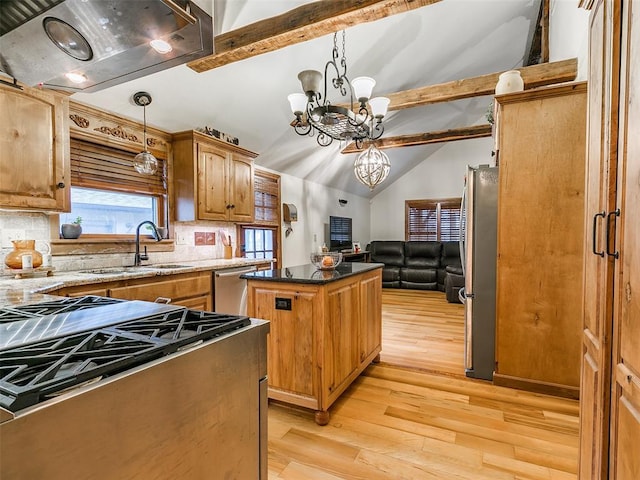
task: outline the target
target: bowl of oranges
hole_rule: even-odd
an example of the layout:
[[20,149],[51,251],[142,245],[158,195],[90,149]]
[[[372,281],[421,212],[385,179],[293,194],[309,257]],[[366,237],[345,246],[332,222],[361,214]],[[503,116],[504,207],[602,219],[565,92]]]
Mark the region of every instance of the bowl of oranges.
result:
[[321,253],[312,253],[310,256],[310,260],[313,265],[318,269],[323,270],[332,270],[340,264],[342,260],[342,252],[323,252]]

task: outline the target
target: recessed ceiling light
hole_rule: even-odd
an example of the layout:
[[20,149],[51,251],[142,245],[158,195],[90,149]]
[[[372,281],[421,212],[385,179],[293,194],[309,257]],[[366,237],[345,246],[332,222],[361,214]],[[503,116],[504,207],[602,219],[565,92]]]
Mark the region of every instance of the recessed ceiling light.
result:
[[167,42],[163,40],[157,39],[150,41],[150,46],[156,51],[161,54],[165,54],[171,52],[172,50],[172,46]]
[[78,84],[83,83],[83,82],[87,81],[87,77],[84,75],[80,73],[69,72],[65,74],[65,77],[72,82]]

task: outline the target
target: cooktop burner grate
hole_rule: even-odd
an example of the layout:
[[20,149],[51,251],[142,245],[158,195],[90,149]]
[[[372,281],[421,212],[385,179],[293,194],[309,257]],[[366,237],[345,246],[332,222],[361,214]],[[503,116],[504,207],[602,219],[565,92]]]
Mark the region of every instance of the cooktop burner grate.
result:
[[48,315],[65,313],[108,305],[122,302],[125,300],[95,296],[84,296],[82,297],[67,298],[34,304],[0,308],[0,323],[6,323],[41,317]]
[[99,329],[41,341],[0,351],[0,405],[14,412],[41,402],[62,391],[110,376],[249,325],[251,320],[247,317],[179,309]]

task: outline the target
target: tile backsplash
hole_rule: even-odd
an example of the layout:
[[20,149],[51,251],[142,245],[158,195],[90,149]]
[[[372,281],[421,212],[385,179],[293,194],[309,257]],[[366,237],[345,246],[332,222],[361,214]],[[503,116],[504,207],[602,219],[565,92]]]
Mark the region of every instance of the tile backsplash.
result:
[[[150,259],[148,263],[169,263],[220,258],[224,258],[223,247],[219,237],[219,232],[223,232],[232,239],[232,245],[236,248],[236,229],[234,224],[222,222],[175,222],[174,226],[175,248],[174,252],[149,252]],[[49,215],[36,212],[19,212],[0,210],[0,270],[4,267],[4,256],[14,248],[10,240],[27,239],[36,239],[36,249],[43,253],[47,251],[50,238]],[[52,265],[57,271],[126,266],[133,264],[133,253],[119,254],[100,254],[53,256]],[[196,246],[196,234],[205,240]],[[214,237],[216,244],[211,244]]]

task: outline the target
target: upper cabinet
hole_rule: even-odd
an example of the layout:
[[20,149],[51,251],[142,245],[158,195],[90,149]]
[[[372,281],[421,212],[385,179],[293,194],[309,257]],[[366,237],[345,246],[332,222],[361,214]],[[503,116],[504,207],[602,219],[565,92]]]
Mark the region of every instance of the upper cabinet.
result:
[[10,86],[0,85],[0,110],[3,114],[0,118],[0,207],[30,210],[59,211],[69,211],[70,200],[69,123],[68,125],[69,103],[67,96],[48,91],[26,87],[22,90]]
[[186,131],[173,135],[173,150],[174,196],[175,220],[180,221],[209,220],[251,223],[254,218],[253,161],[257,154],[233,145],[194,131]]

